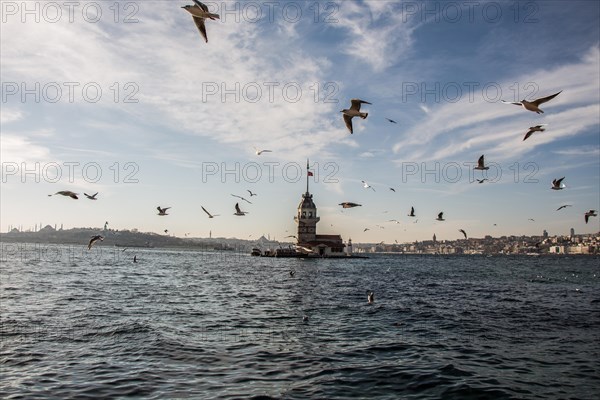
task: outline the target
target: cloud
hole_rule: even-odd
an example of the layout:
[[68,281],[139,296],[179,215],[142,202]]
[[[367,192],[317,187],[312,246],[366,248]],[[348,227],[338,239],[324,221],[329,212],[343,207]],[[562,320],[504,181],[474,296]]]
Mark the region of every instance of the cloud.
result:
[[20,120],[23,118],[23,112],[17,109],[13,108],[3,107],[2,112],[1,114],[0,112],[0,124],[6,124]]

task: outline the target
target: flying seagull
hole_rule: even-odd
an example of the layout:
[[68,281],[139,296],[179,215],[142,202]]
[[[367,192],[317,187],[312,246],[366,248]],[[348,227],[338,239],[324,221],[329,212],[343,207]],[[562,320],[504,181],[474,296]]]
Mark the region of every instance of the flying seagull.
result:
[[531,102],[524,100],[517,102],[509,102],[502,100],[503,103],[508,104],[518,105],[523,107],[524,109],[535,112],[539,114],[544,113],[541,109],[537,108],[542,104],[549,101],[555,97],[562,92],[562,90],[554,94],[546,97],[536,99]]
[[484,155],[480,155],[482,156],[478,159],[478,165],[475,167],[473,168],[476,170],[488,170],[489,168],[484,165]]
[[339,204],[340,205],[344,208],[351,208],[359,206],[363,206],[361,205],[356,203],[350,202],[344,202]]
[[364,228],[363,232],[365,232],[371,229],[367,228]]
[[368,102],[358,99],[351,99],[351,107],[348,109],[344,109],[339,112],[343,112],[343,118],[347,127],[351,134],[353,134],[352,118],[357,116],[363,119],[367,119],[368,113],[360,113],[361,104],[372,104]]
[[48,195],[49,197],[55,195],[59,195],[66,196],[70,197],[74,199],[78,199],[78,194],[71,191],[59,191],[52,195],[53,194]]
[[231,194],[233,197],[239,198],[245,201],[250,204],[252,204],[252,203],[243,197],[237,195]]
[[363,187],[367,189],[369,189],[369,188],[373,190],[374,191],[376,190],[366,182],[364,180],[360,182],[364,183],[363,184]]
[[410,214],[407,215],[410,217],[416,217],[414,207],[411,207],[411,211]]
[[205,21],[207,18],[213,20],[220,18],[218,14],[214,14],[209,12],[208,7],[204,4],[197,0],[193,0],[196,5],[188,5],[181,7],[191,14],[195,24],[200,33],[204,39],[206,43],[208,42],[205,24]]
[[367,295],[367,300],[369,304],[373,303],[374,301],[374,292],[369,290],[366,291]]
[[563,205],[559,207],[556,211],[558,211],[564,208],[572,206],[568,204],[564,205]]
[[438,218],[437,216],[436,220],[441,221],[445,221],[445,219],[443,219],[443,212],[441,212],[438,214]]
[[88,244],[88,250],[90,250],[93,245],[98,241],[103,241],[104,237],[101,235],[94,235],[96,236],[92,236]]
[[479,184],[481,184],[488,180],[487,178],[482,178],[484,179],[476,179]]
[[387,118],[384,118],[391,123],[397,124],[397,122],[391,119]]
[[546,129],[542,127],[548,125],[546,124],[541,124],[529,128],[528,132],[525,135],[523,139],[523,141],[524,141],[530,137],[534,132],[544,132],[545,130]]
[[297,236],[293,235],[289,235],[284,238],[293,238],[297,239]]
[[266,149],[260,150],[253,146],[253,147],[255,150],[255,154],[257,155],[261,155],[263,153],[268,152],[272,152],[272,150],[268,150]]
[[157,208],[159,217],[160,216],[163,216],[170,215],[166,213],[167,210],[171,208],[172,207],[161,208],[159,205]]
[[586,224],[588,223],[589,217],[596,217],[598,215],[595,210],[590,210],[584,214],[584,216]]
[[534,222],[535,222],[535,220],[531,218],[530,218],[527,220]]
[[459,233],[460,231],[464,236],[466,240],[467,238],[467,234],[463,229],[459,229]]
[[213,218],[217,216],[220,216],[218,215],[213,215],[208,212],[203,206],[201,206],[202,210],[207,214],[209,218]]
[[396,190],[395,189],[390,187],[389,190],[390,190],[394,192],[396,192]]
[[97,197],[98,192],[96,192],[96,193],[92,195],[87,195],[89,194],[85,193],[84,194],[88,199],[93,200],[97,200],[96,195]]
[[246,216],[244,215],[248,213],[247,212],[241,211],[240,206],[239,208],[239,203],[236,203],[235,207],[236,213],[235,211],[234,215],[239,216]]
[[169,229],[165,229],[164,232],[166,234],[168,234],[169,231],[167,230]]
[[552,185],[551,189],[556,190],[561,190],[565,188],[566,186],[561,182],[566,178],[564,177],[559,179],[555,179],[552,181]]
[[249,191],[250,197],[255,196],[257,196],[257,194],[252,192],[251,190],[247,190],[248,193]]

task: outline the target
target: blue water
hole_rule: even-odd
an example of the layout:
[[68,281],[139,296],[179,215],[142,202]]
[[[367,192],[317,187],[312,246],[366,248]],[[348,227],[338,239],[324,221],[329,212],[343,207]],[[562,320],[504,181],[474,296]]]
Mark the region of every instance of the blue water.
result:
[[[80,246],[3,244],[0,277],[0,398],[84,398],[113,397],[163,398],[406,399],[508,399],[597,398],[600,391],[600,265],[598,257],[377,256],[353,260],[306,260],[251,257],[241,252],[218,252],[147,249],[115,249],[99,246],[88,252]],[[375,291],[375,304],[366,304],[366,289]]]

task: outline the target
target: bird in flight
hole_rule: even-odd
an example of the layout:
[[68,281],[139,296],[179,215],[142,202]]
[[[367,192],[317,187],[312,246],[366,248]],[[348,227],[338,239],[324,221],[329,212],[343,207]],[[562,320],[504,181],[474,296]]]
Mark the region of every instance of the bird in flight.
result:
[[168,207],[162,208],[159,206],[157,208],[159,217],[160,216],[164,216],[169,215],[166,211],[172,207]]
[[251,190],[247,190],[249,193],[251,198],[253,196],[257,196],[257,194],[252,192]]
[[536,221],[532,218],[530,218],[527,220],[534,222]]
[[351,99],[351,107],[348,109],[344,109],[339,112],[343,112],[343,118],[347,128],[352,135],[353,132],[352,118],[357,116],[363,119],[367,119],[368,113],[364,113],[360,112],[361,104],[372,104],[368,102],[358,99]]
[[96,236],[92,236],[88,244],[88,250],[90,250],[93,245],[98,241],[103,241],[104,237],[101,235],[94,235]]
[[473,168],[476,170],[488,170],[489,168],[484,165],[484,155],[480,155],[482,156],[478,159],[478,165],[475,167]]
[[268,150],[266,149],[260,150],[253,146],[253,147],[255,150],[255,154],[260,156],[262,153],[271,152],[272,152],[272,150]]
[[96,195],[97,197],[98,192],[96,192],[96,193],[92,195],[87,195],[89,194],[85,193],[84,194],[88,199],[93,200],[97,200]]
[[188,5],[181,7],[191,14],[195,24],[200,33],[204,39],[206,43],[208,42],[205,24],[205,21],[207,18],[213,20],[221,18],[218,14],[210,13],[206,5],[197,0],[193,0],[195,4],[193,5]]
[[213,215],[206,210],[203,206],[201,206],[202,210],[207,214],[209,218],[213,218],[217,216],[220,216],[218,215]]
[[245,216],[246,213],[247,215],[247,212],[241,211],[240,206],[239,208],[239,203],[236,203],[235,206],[236,213],[235,211],[234,215],[239,216]]
[[571,205],[567,204],[565,205],[563,205],[556,209],[558,210],[555,211],[558,211],[562,209],[567,207],[571,207]]
[[460,231],[464,236],[465,239],[467,239],[467,234],[463,229],[459,229],[459,233]]
[[544,132],[545,130],[546,129],[542,127],[548,125],[546,124],[541,124],[529,128],[528,132],[525,135],[523,139],[523,141],[524,141],[530,137],[534,132]]
[[397,124],[397,122],[391,119],[387,118],[384,118],[391,123],[396,124]]
[[595,210],[590,210],[584,214],[585,223],[587,224],[589,219],[589,217],[596,217],[598,215]]
[[407,215],[410,217],[416,217],[414,207],[411,207],[411,209],[410,214]]
[[389,190],[390,190],[394,192],[396,192],[396,190],[395,189],[390,187]]
[[59,195],[70,197],[74,199],[78,199],[78,194],[71,191],[60,191],[53,194],[48,195],[50,198],[50,196]]
[[551,100],[562,92],[562,90],[554,94],[546,97],[536,99],[530,102],[526,100],[523,100],[519,102],[509,102],[502,100],[503,103],[507,104],[511,104],[521,106],[525,109],[539,114],[544,113],[539,107],[542,104]]
[[365,232],[371,229],[367,228],[364,228],[363,232]]
[[250,204],[252,204],[252,203],[243,197],[237,195],[231,194],[233,197],[239,198],[245,201]]
[[340,205],[344,208],[351,208],[359,206],[363,206],[361,205],[356,203],[350,202],[344,202],[339,204]]
[[443,212],[441,212],[438,214],[438,218],[437,216],[436,220],[441,221],[445,221],[445,219],[443,217]]
[[374,292],[369,290],[366,291],[367,295],[367,298],[368,304],[372,304],[374,301]]
[[374,191],[376,190],[365,181],[364,180],[360,182],[362,182],[363,183],[363,187],[367,189],[369,189],[369,188],[373,190]]
[[559,179],[555,179],[552,181],[552,185],[551,189],[556,190],[561,190],[565,188],[566,186],[561,182],[566,178],[564,177]]
[[488,180],[487,178],[482,178],[484,179],[476,179],[476,181],[480,184],[481,184]]

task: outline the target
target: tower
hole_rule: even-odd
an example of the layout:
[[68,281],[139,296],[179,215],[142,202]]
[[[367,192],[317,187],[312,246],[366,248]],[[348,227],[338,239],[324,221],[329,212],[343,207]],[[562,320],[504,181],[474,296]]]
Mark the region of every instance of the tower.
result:
[[297,239],[299,243],[305,243],[313,241],[316,239],[316,225],[320,219],[317,215],[317,208],[313,201],[312,196],[309,191],[309,177],[313,175],[309,170],[309,163],[307,159],[307,171],[306,192],[302,195],[302,199],[297,210],[297,215],[293,218],[298,225]]

